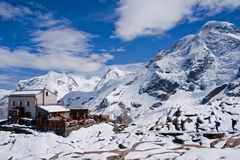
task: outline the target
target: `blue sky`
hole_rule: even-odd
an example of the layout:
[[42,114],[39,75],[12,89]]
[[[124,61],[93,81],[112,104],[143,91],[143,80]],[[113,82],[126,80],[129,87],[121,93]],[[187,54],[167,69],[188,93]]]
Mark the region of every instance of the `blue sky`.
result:
[[240,0],[207,0],[203,1],[197,0],[171,0],[167,1],[159,0],[121,0],[117,1],[113,0],[69,0],[65,1],[51,0],[32,1],[6,0],[7,1],[0,1],[0,88],[9,89],[15,88],[17,81],[23,79],[47,73],[49,70],[71,72],[71,73],[82,74],[94,72],[101,70],[108,65],[137,63],[140,62],[146,62],[156,55],[157,50],[162,49],[168,49],[180,38],[188,34],[192,34],[197,32],[203,24],[210,20],[227,21],[239,26],[240,24]]

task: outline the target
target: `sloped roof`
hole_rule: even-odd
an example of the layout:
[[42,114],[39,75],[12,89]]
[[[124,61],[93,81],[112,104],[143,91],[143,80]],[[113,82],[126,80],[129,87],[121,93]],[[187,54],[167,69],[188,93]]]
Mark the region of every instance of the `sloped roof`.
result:
[[28,90],[16,91],[8,95],[11,96],[35,96],[39,94],[45,90],[49,91],[50,92],[56,96],[57,96],[57,95],[48,89],[44,88],[45,89],[40,89]]
[[45,106],[40,106],[38,107],[50,113],[59,112],[66,112],[71,111],[67,108],[62,107],[64,106],[58,105],[43,105]]
[[41,90],[25,90],[23,91],[16,91],[10,94],[9,96],[21,96],[19,95],[26,96],[34,96],[39,94],[43,91]]

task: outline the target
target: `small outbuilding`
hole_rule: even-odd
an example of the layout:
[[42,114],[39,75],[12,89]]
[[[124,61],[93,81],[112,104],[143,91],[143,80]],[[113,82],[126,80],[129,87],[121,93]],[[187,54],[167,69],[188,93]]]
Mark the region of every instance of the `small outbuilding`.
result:
[[65,118],[70,116],[69,115],[70,110],[69,109],[64,107],[60,105],[46,105],[42,106],[38,106],[36,109],[36,119],[50,120],[54,120],[67,119]]

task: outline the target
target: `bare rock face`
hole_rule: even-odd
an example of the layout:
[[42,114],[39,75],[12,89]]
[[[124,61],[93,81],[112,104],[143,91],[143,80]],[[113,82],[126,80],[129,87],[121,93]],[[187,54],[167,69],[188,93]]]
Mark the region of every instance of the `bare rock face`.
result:
[[187,77],[188,77],[188,81],[195,81],[199,80],[204,72],[206,72],[207,69],[209,69],[214,61],[214,58],[209,55],[205,57],[203,58],[205,59],[201,59],[197,60],[197,62],[191,66],[190,72],[189,73]]
[[240,78],[240,68],[238,69],[237,78]]
[[[160,100],[165,101],[169,98],[170,95],[176,93],[176,90],[179,86],[180,85],[176,82],[165,79],[162,79],[158,74],[154,73],[150,78],[149,82],[144,86],[145,87],[140,88],[139,93],[147,93],[152,96],[155,97]],[[159,92],[160,91],[162,92]]]
[[127,147],[122,144],[119,144],[118,148],[119,147],[121,149],[126,149]]
[[101,110],[107,108],[109,105],[109,103],[107,99],[105,97],[102,102],[96,107],[96,110],[100,111]]
[[157,108],[161,106],[163,104],[160,102],[156,102],[158,103],[154,103],[152,106],[153,108]]
[[121,102],[117,105],[121,108],[122,112],[121,115],[116,118],[116,123],[127,124],[131,123],[133,121],[129,114],[128,115],[128,110],[126,108],[125,104],[122,102]]
[[240,97],[240,81],[237,81],[229,84],[227,90],[228,88],[228,92],[227,95],[233,97]]
[[142,105],[138,103],[133,103],[132,101],[131,106],[135,108],[140,108]]
[[202,102],[200,103],[205,104],[211,100],[211,98],[212,98],[218,94],[228,86],[227,84],[224,84],[220,86],[211,91],[202,101]]

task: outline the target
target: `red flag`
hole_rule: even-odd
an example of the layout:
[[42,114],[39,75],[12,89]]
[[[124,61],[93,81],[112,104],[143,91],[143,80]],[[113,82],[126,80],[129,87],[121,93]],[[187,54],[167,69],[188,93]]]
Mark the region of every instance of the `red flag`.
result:
[[61,102],[61,106],[63,106],[64,108],[65,104],[64,100],[63,99]]

